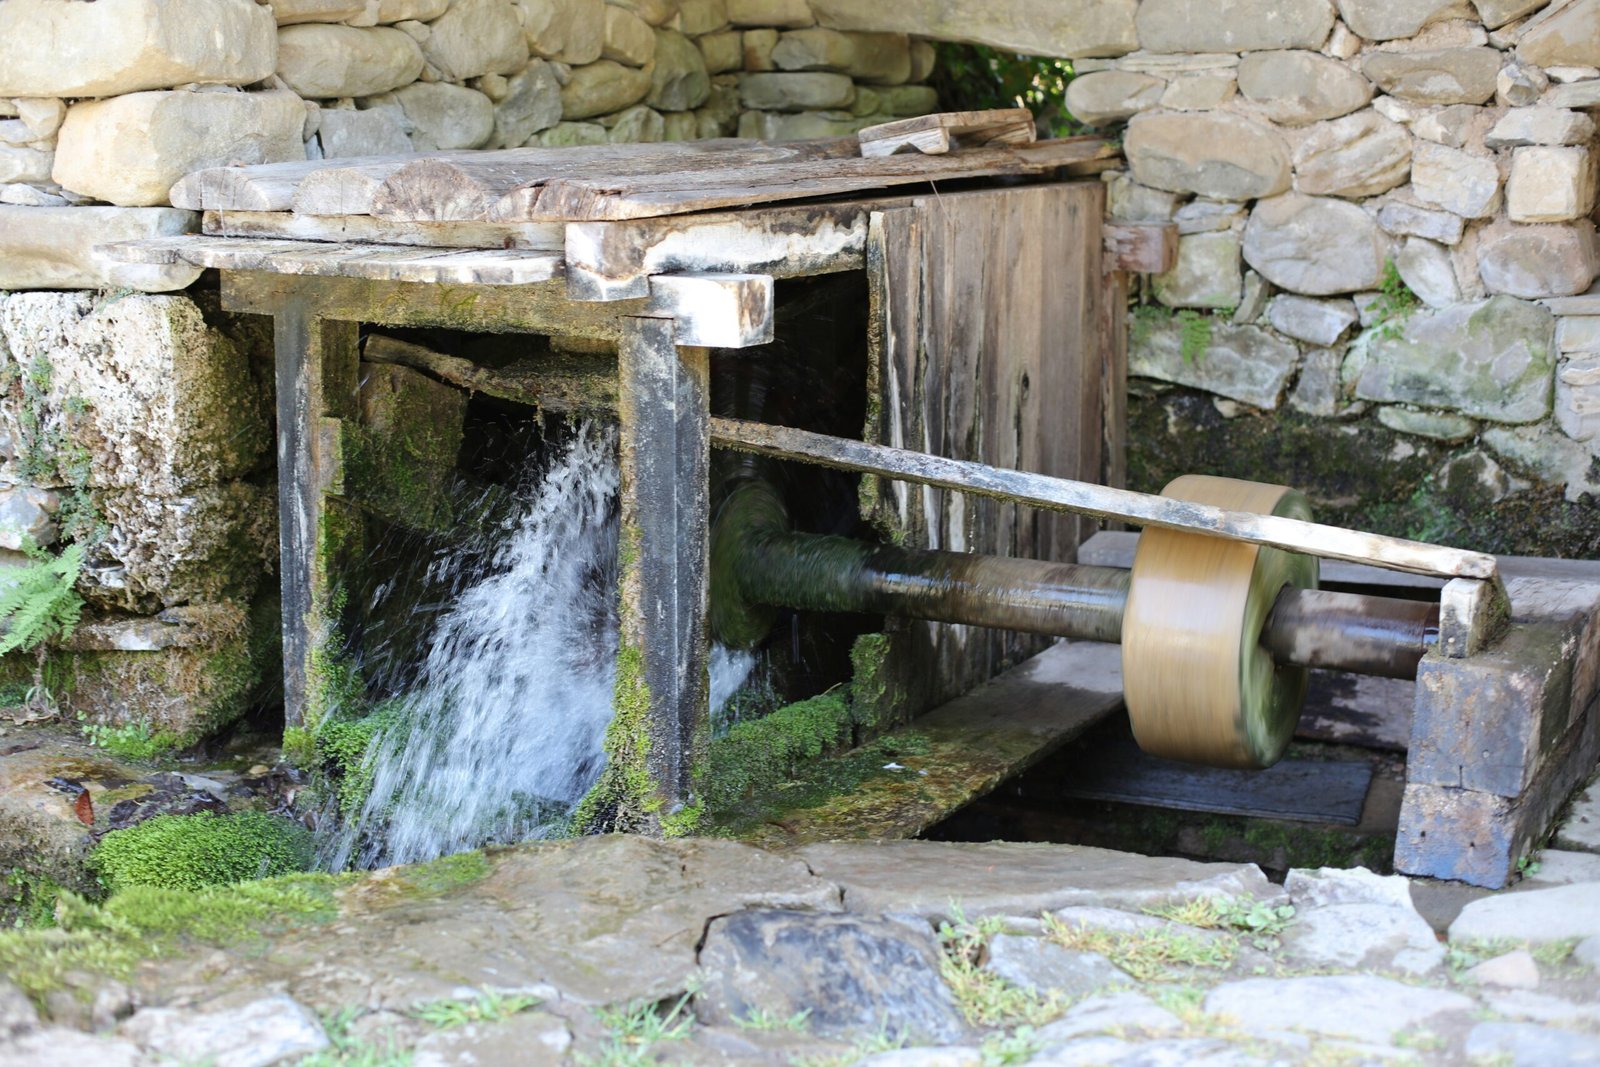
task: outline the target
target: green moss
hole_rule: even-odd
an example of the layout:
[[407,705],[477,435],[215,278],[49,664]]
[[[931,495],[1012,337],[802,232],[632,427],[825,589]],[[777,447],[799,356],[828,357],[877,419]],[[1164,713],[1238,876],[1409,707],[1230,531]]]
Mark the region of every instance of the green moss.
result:
[[[121,724],[83,723],[84,734],[90,744],[122,759],[140,762],[151,762],[182,747],[184,739],[174,732],[167,730],[153,729],[147,721],[137,720]],[[80,721],[85,716],[79,712]]]
[[394,876],[420,896],[438,896],[480,881],[493,871],[492,865],[482,851],[469,851],[450,855],[425,863],[398,869]]
[[727,810],[753,793],[769,790],[795,775],[802,765],[851,742],[855,721],[846,689],[838,689],[785,707],[762,718],[735,724],[724,736],[712,742],[701,781],[700,797],[710,811]]
[[35,999],[72,984],[75,974],[85,972],[126,979],[140,960],[172,956],[194,942],[229,944],[266,936],[296,924],[331,920],[339,914],[334,892],[355,876],[299,875],[195,890],[142,886],[118,892],[103,904],[95,905],[69,892],[60,892],[55,908],[57,928],[0,932],[0,971]]
[[893,643],[889,634],[869,633],[858,636],[851,649],[852,678],[851,691],[855,717],[865,728],[874,730],[886,728],[897,722],[897,696],[888,662]]
[[625,645],[618,652],[612,717],[603,742],[608,762],[595,784],[575,808],[568,823],[575,833],[641,829],[651,813],[659,807],[655,780],[647,765],[649,749],[648,727],[650,691],[644,676],[643,654],[638,648]]
[[336,718],[325,721],[314,735],[313,744],[317,767],[333,778],[331,784],[337,795],[340,814],[348,819],[358,814],[370,796],[374,781],[375,767],[367,757],[377,738],[407,727],[409,722],[403,699],[391,699],[380,704],[365,716]]
[[159,816],[130,828],[107,833],[89,859],[106,886],[113,891],[139,886],[196,889],[280,875],[309,868],[312,858],[311,833],[295,821],[254,811],[219,816],[209,812],[195,814]]
[[11,869],[0,884],[0,916],[8,917],[14,926],[25,928],[40,928],[54,926],[54,909],[57,898],[66,888],[48,875],[32,872],[19,867]]

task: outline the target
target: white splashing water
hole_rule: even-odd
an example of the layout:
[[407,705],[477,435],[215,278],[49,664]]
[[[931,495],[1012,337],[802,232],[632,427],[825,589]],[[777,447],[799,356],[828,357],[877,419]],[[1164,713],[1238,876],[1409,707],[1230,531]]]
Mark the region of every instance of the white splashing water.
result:
[[612,578],[617,544],[615,502],[619,479],[612,434],[584,426],[546,472],[532,501],[492,553],[487,576],[457,594],[455,602],[437,621],[416,686],[405,698],[404,728],[374,741],[373,788],[362,813],[343,829],[327,861],[333,870],[422,861],[489,843],[545,837],[595,780],[603,766],[602,740],[611,712],[617,632]]
[[[378,737],[366,755],[374,781],[364,809],[333,834],[323,850],[324,865],[333,870],[418,862],[487,844],[539,839],[565,827],[566,814],[594,783],[604,766],[603,736],[611,718],[617,636],[615,608],[616,502],[619,483],[614,432],[584,425],[546,472],[520,517],[492,551],[486,576],[459,591],[452,606],[439,617],[416,684],[406,696],[400,720],[408,727]],[[711,654],[712,707],[717,709],[741,687],[755,663],[755,656],[718,647]]]

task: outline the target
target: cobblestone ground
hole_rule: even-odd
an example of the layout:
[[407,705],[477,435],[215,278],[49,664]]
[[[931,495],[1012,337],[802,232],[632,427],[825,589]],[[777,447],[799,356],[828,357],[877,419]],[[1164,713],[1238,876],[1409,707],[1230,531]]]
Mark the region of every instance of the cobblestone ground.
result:
[[505,849],[356,877],[308,879],[278,888],[269,914],[256,896],[215,896],[205,908],[155,893],[137,910],[83,907],[3,960],[10,983],[0,986],[0,1064],[378,1065],[727,1063],[916,1065],[1489,1063],[1538,1065],[1600,1062],[1600,796],[1592,786],[1539,864],[1514,890],[1491,894],[1356,871],[1296,871],[1279,887],[1253,866],[1162,859],[1076,846],[907,842],[816,845],[783,856],[714,840],[664,842],[617,836]]

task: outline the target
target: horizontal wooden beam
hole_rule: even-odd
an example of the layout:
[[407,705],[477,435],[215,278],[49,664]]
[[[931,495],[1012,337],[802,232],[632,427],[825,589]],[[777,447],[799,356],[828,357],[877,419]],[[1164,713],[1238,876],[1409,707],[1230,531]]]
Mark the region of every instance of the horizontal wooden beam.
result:
[[1496,560],[1489,555],[1274,516],[1243,513],[1170,498],[941,457],[778,426],[713,417],[710,432],[715,445],[916,483],[1007,501],[1112,520],[1204,534],[1270,546],[1301,553],[1429,575],[1489,579],[1496,577]]

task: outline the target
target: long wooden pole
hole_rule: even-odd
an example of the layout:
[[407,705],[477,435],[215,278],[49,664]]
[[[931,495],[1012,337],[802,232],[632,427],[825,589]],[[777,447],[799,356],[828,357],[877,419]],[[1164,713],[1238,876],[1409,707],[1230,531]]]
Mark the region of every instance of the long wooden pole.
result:
[[1494,579],[1497,563],[1490,555],[1275,516],[1249,514],[1149,494],[928,455],[902,449],[736,419],[714,417],[709,420],[712,445],[897,479],[1007,501],[1136,524],[1202,533],[1317,556],[1432,576]]

